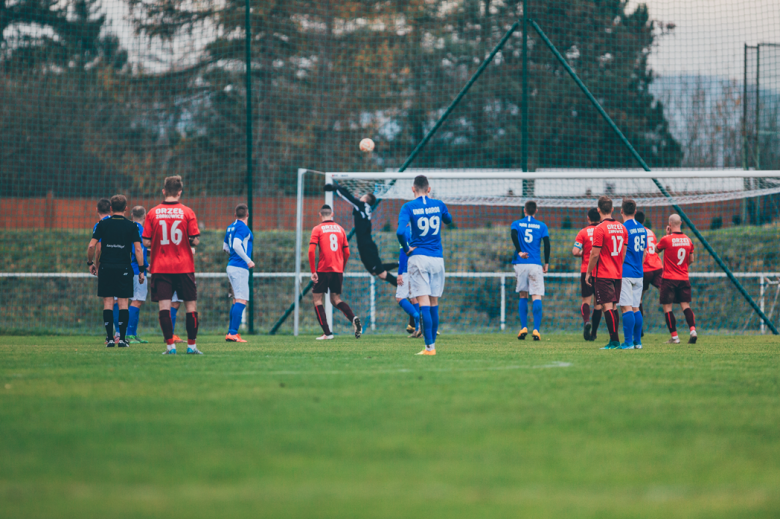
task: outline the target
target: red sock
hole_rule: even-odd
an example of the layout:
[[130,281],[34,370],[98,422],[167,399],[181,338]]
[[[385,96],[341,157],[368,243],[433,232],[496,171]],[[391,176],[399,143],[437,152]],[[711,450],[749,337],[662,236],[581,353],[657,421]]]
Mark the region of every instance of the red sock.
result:
[[330,331],[325,310],[323,305],[315,305],[315,312],[317,316],[318,321],[323,331],[324,335],[332,335],[331,331]]
[[168,345],[173,344],[173,327],[170,310],[159,310],[159,320],[163,335],[165,340]]
[[188,338],[188,345],[196,345],[196,340],[199,322],[198,321],[198,312],[186,313],[186,326]]
[[342,301],[342,302],[337,305],[337,306],[347,318],[350,322],[350,324],[353,320],[355,316],[348,304],[346,302]]
[[587,303],[583,303],[581,306],[581,314],[584,324],[588,322],[590,318],[590,305]]
[[691,308],[688,308],[684,310],[686,321],[690,329],[691,330],[695,330],[695,317],[694,313]]
[[673,312],[666,312],[665,315],[667,326],[672,336],[673,337],[677,336],[676,324],[676,320]]

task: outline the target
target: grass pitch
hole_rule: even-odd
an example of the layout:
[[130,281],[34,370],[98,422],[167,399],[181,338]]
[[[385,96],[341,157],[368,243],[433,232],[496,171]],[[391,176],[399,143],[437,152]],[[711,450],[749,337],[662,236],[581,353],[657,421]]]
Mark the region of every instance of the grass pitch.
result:
[[437,357],[414,357],[423,343],[397,336],[340,337],[324,344],[309,337],[251,337],[249,345],[226,344],[220,336],[199,338],[204,356],[163,357],[161,344],[136,345],[127,350],[105,349],[97,337],[0,337],[0,515],[4,518],[242,517],[493,517],[777,517],[780,513],[780,341],[773,337],[701,337],[698,345],[662,345],[667,336],[647,336],[643,351],[602,351],[574,336],[548,336],[540,343],[518,341],[508,334],[439,337]]

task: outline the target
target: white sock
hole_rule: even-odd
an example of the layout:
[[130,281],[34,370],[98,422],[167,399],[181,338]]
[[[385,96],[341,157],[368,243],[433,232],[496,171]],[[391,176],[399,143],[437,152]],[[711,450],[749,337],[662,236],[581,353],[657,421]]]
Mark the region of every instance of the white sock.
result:
[[167,350],[169,351],[175,349],[175,343],[173,344],[168,344],[167,346]]
[[426,350],[431,351],[435,350],[435,343],[433,343],[429,345],[426,345]]

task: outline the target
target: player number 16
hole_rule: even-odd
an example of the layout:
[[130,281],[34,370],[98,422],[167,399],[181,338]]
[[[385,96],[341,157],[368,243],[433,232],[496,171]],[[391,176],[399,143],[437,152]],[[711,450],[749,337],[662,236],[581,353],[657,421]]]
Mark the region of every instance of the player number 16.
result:
[[177,228],[181,222],[180,220],[174,221],[171,227],[171,236],[169,241],[168,235],[167,222],[161,219],[160,224],[162,232],[162,238],[160,242],[161,245],[165,245],[170,244],[171,240],[175,245],[179,245],[181,243],[183,236],[183,231]]

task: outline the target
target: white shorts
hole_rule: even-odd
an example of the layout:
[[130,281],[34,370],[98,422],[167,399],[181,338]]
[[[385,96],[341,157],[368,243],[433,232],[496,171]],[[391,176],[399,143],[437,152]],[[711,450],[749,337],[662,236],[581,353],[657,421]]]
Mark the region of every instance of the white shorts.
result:
[[228,266],[226,270],[230,281],[234,296],[234,299],[245,300],[249,301],[249,270],[240,267],[232,266]]
[[133,297],[129,300],[134,301],[146,301],[148,293],[148,289],[150,281],[150,276],[145,275],[145,279],[143,284],[139,284],[139,275],[135,275],[133,279],[133,284],[134,290]]
[[627,306],[638,308],[642,302],[643,282],[643,278],[623,278],[622,280],[621,291],[618,305],[622,307]]
[[404,281],[410,285],[410,296],[414,298],[421,296],[442,297],[445,282],[445,270],[443,258],[439,258],[421,255],[417,257],[413,255],[408,261],[408,278]]
[[399,284],[397,285],[396,294],[396,299],[405,299],[410,297],[411,291],[411,284],[410,277],[408,272],[403,274],[403,281],[404,281],[403,285]]
[[176,292],[174,292],[171,299],[172,303],[178,303],[182,302],[181,298],[180,300]]
[[526,292],[530,295],[544,296],[545,292],[544,283],[544,275],[542,266],[533,264],[515,264],[514,267],[517,279],[516,292]]

